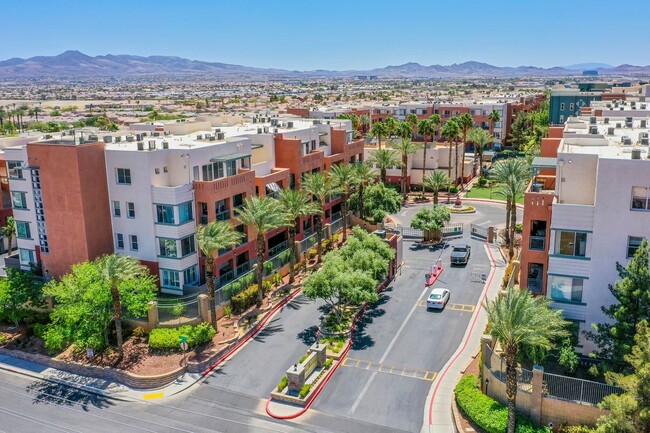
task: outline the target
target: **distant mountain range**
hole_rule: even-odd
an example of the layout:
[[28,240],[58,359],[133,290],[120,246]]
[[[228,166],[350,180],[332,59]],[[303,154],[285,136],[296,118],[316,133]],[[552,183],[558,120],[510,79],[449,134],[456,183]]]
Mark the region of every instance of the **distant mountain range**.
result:
[[417,63],[412,63],[368,70],[358,70],[336,71],[331,70],[297,71],[258,68],[214,62],[206,62],[171,56],[159,56],[107,55],[91,57],[78,51],[71,50],[55,56],[38,56],[25,59],[13,58],[0,62],[0,78],[55,77],[129,77],[163,75],[194,75],[211,76],[215,78],[265,78],[282,77],[291,78],[376,76],[380,78],[495,78],[537,76],[559,76],[580,75],[583,69],[594,69],[605,75],[630,76],[650,76],[650,66],[619,65],[615,67],[599,63],[586,63],[563,67],[541,68],[532,66],[500,67],[473,61],[446,66],[440,65],[425,66]]

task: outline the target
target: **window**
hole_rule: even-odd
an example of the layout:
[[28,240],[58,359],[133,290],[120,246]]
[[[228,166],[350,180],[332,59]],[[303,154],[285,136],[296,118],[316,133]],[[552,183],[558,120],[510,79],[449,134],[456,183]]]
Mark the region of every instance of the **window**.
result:
[[569,105],[569,109],[572,113],[574,109],[574,103],[570,103]]
[[160,169],[156,167],[154,170],[155,174],[158,175],[160,174]]
[[246,229],[244,225],[240,224],[234,229],[238,232],[242,234],[241,238],[237,246],[241,245],[248,242],[248,238]]
[[536,220],[531,221],[530,239],[529,250],[545,250],[546,226],[546,221]]
[[26,193],[24,192],[19,192],[13,191],[11,192],[12,198],[12,204],[14,209],[27,209],[26,197]]
[[156,214],[157,220],[156,218],[157,223],[164,224],[175,224],[174,213],[174,207],[170,205],[156,205]]
[[559,117],[559,121],[560,123],[564,123],[564,115],[560,115]]
[[194,235],[191,235],[182,239],[181,240],[181,256],[186,256],[195,252],[195,246]]
[[202,224],[207,224],[208,222],[208,204],[205,202],[198,202],[199,208],[199,213],[200,219],[199,223]]
[[179,272],[170,270],[163,269],[161,270],[162,278],[162,283],[163,287],[178,288],[180,287]]
[[15,221],[17,238],[22,239],[31,239],[31,233],[30,226],[29,222],[17,221]]
[[179,206],[179,223],[182,224],[186,222],[194,220],[193,219],[193,217],[192,202],[187,202],[180,205]]
[[168,168],[167,166],[163,166],[163,171],[164,173],[168,173]]
[[113,201],[113,213],[114,217],[120,217],[121,215],[120,202],[118,201]]
[[234,196],[232,201],[235,208],[239,208],[239,207],[243,206],[244,202],[244,195],[242,194],[238,194]]
[[211,181],[214,179],[213,166],[212,164],[210,164],[202,166],[203,181]]
[[627,256],[625,257],[629,258],[633,257],[639,247],[644,239],[643,237],[637,237],[630,236],[628,237],[627,252]]
[[193,166],[193,180],[196,181],[200,181],[200,167],[198,166]]
[[565,110],[565,103],[561,103],[560,106],[560,110],[563,111]]
[[130,169],[121,168],[117,168],[116,170],[117,178],[117,183],[119,184],[123,184],[130,185],[131,183],[131,176]]
[[135,207],[133,202],[126,202],[127,212],[127,217],[130,218],[135,218]]
[[33,250],[21,249],[19,249],[19,257],[20,263],[21,265],[25,265],[27,266],[35,263],[35,258],[34,260],[35,255]]
[[586,244],[587,234],[583,232],[563,231],[557,231],[555,238],[555,254],[559,254],[569,256],[585,257],[586,251]]
[[159,238],[159,242],[160,256],[162,257],[177,258],[177,247],[176,240],[167,238]]
[[9,179],[24,179],[23,174],[22,165],[22,161],[7,161],[7,165],[8,175]]
[[[220,162],[216,162],[214,163],[202,166],[203,181],[210,181],[224,177],[224,173],[223,164]],[[195,175],[199,175],[198,174],[195,170]]]
[[184,284],[189,285],[196,284],[198,281],[198,273],[195,265],[191,267],[183,270]]
[[124,241],[123,234],[119,233],[118,233],[116,235],[116,248],[119,249],[124,249]]
[[131,235],[129,236],[130,240],[130,249],[133,251],[137,251],[138,249],[138,240],[137,235]]
[[549,276],[551,291],[551,296],[553,300],[563,302],[582,302],[583,284],[583,278],[563,276]]
[[648,194],[648,188],[642,187],[632,187],[632,195],[631,210],[646,210],[650,209],[649,205]]

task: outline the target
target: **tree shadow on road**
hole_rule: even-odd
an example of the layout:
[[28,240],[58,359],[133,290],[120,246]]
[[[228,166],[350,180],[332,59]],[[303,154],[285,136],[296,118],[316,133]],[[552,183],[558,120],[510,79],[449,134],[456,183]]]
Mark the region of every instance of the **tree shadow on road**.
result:
[[26,391],[34,396],[33,404],[52,404],[70,406],[77,406],[85,411],[89,410],[91,406],[101,409],[107,409],[115,404],[103,396],[84,391],[68,386],[62,384],[44,381],[39,381],[33,383],[26,387]]
[[256,334],[253,338],[254,341],[260,342],[264,342],[266,338],[275,334],[283,331],[284,329],[282,325],[274,322],[279,321],[279,318],[275,318],[270,322]]
[[305,329],[297,334],[297,338],[307,345],[310,346],[315,342],[318,330],[318,325],[314,325]]
[[294,310],[299,310],[302,306],[303,305],[307,304],[311,301],[304,296],[301,295],[292,300],[285,305],[286,308]]

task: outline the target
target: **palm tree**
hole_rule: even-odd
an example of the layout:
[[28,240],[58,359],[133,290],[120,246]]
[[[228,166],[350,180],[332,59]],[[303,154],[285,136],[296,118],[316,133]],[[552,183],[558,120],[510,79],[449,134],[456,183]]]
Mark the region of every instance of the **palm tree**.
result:
[[406,122],[401,122],[398,126],[397,131],[397,135],[403,138],[404,139],[410,139],[413,135],[413,127],[410,123]]
[[516,223],[516,200],[525,190],[529,170],[525,160],[518,158],[509,158],[498,162],[493,166],[490,174],[492,178],[498,182],[500,186],[498,192],[501,195],[506,199],[506,241],[509,246],[509,252],[514,246],[514,241],[513,237]]
[[0,128],[4,133],[4,119],[7,118],[7,112],[4,107],[0,106]]
[[370,133],[377,139],[378,147],[380,150],[381,148],[381,141],[382,137],[386,137],[387,135],[387,129],[385,124],[381,122],[376,122],[372,127]]
[[[430,135],[432,144],[434,139],[433,137],[435,132],[435,126],[431,120],[432,119],[423,119],[418,124],[418,133],[424,137],[423,155],[422,174],[422,179],[424,179],[426,172],[426,164],[427,144],[426,139],[428,134]],[[424,193],[424,185],[423,187],[423,195]]]
[[284,213],[288,230],[290,250],[290,269],[289,267],[290,276],[289,283],[294,283],[295,277],[295,271],[294,269],[297,257],[296,240],[297,226],[300,222],[300,218],[316,214],[319,210],[303,190],[281,189],[279,195],[279,200],[282,211]]
[[492,142],[493,138],[488,132],[480,128],[474,128],[468,132],[468,140],[474,144],[474,160],[476,165],[478,162],[479,170],[482,163],[483,150],[485,146]]
[[[462,132],[463,138],[463,149],[462,156],[460,160],[461,172],[461,189],[463,188],[464,182],[464,153],[467,146],[467,134],[469,130],[473,127],[473,119],[471,115],[467,113],[465,113],[459,117],[459,124]],[[457,167],[459,162],[456,157]]]
[[209,308],[212,326],[217,330],[217,320],[215,312],[216,307],[215,303],[214,256],[221,250],[235,246],[241,240],[242,234],[234,230],[231,222],[214,220],[204,226],[197,227],[196,236],[199,248],[205,257],[205,274],[209,303]]
[[2,227],[2,235],[7,238],[8,244],[8,257],[11,256],[12,248],[12,242],[16,232],[16,226],[14,218],[10,216],[6,218],[6,223],[4,227]]
[[265,237],[268,232],[278,228],[286,224],[285,216],[278,200],[272,197],[265,197],[261,198],[254,196],[245,199],[243,206],[240,208],[236,208],[237,215],[235,219],[245,226],[253,228],[256,232],[257,250],[257,262],[255,270],[256,282],[258,286],[258,292],[257,307],[261,307],[264,295],[263,287],[264,259],[266,251],[266,241]]
[[[441,132],[441,136],[448,141],[449,145],[448,166],[448,177],[455,183],[454,178],[453,180],[451,174],[452,162],[452,148],[456,139],[460,136],[460,127],[458,123],[458,118],[453,117],[443,125]],[[456,175],[457,178],[457,172]]]
[[411,113],[406,117],[405,122],[406,122],[411,125],[411,129],[415,128],[418,124],[418,118],[416,114],[412,113]]
[[488,317],[490,333],[499,343],[505,354],[506,362],[506,388],[508,415],[507,433],[515,433],[516,421],[517,365],[518,354],[522,346],[539,348],[549,350],[553,348],[553,342],[570,334],[566,330],[567,323],[561,318],[562,311],[549,309],[549,300],[544,297],[534,297],[528,290],[511,287],[507,290],[505,295],[497,297],[492,301],[484,304]]
[[110,287],[113,309],[113,319],[115,326],[118,350],[120,360],[123,356],[122,310],[119,286],[122,282],[134,279],[145,272],[144,266],[136,259],[132,257],[113,254],[100,257],[96,262],[97,267],[103,279]]
[[359,118],[362,129],[362,131],[364,134],[368,131],[370,123],[370,118],[368,115],[364,114]]
[[501,119],[499,112],[497,110],[493,109],[491,113],[487,116],[490,122],[490,134],[494,135],[494,125],[500,121]]
[[342,208],[343,230],[343,243],[347,240],[348,205],[351,192],[351,186],[353,185],[355,176],[355,170],[352,165],[346,163],[334,165],[330,168],[330,172],[334,188],[338,190],[342,193],[342,203],[341,201]]
[[441,124],[441,118],[439,114],[432,114],[429,118],[429,120],[432,124],[434,128],[434,135],[435,133],[435,129],[439,127]]
[[386,127],[387,137],[388,135],[389,140],[393,140],[392,139],[396,134],[398,130],[399,125],[399,121],[395,118],[391,116],[386,119],[385,119],[384,123]]
[[443,171],[439,170],[435,170],[424,177],[423,182],[424,188],[430,188],[433,192],[434,206],[438,204],[438,196],[439,192],[442,188],[449,187],[450,183],[450,179]]
[[400,142],[392,144],[392,148],[401,154],[401,191],[405,198],[409,188],[409,183],[407,180],[407,173],[408,157],[416,152],[420,149],[420,144],[413,142],[408,138],[403,138]]
[[371,152],[369,157],[367,161],[368,163],[376,166],[380,171],[380,178],[382,183],[386,184],[386,172],[388,168],[393,167],[399,165],[399,161],[398,156],[396,151],[389,149],[378,149]]
[[317,263],[320,263],[322,256],[323,224],[323,220],[325,216],[325,201],[335,190],[329,173],[312,173],[308,172],[303,175],[302,183],[302,187],[305,191],[313,196],[318,203],[320,208],[316,219],[317,249]]
[[364,191],[366,186],[370,184],[375,182],[376,176],[374,171],[371,166],[367,163],[363,163],[354,165],[354,178],[353,182],[357,189],[358,197],[359,202],[358,203],[359,215],[362,220],[364,217]]
[[504,182],[500,183],[496,193],[506,198],[507,206],[509,206],[509,211],[510,221],[506,228],[509,253],[510,260],[512,260],[514,253],[514,246],[516,222],[516,200],[523,195],[526,189],[527,184],[523,179],[511,174]]

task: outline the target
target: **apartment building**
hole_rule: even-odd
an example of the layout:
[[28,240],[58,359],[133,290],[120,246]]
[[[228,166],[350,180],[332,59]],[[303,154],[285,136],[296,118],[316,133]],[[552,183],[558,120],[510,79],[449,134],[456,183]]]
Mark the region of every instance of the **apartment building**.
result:
[[[616,268],[616,262],[625,265],[644,239],[650,239],[650,227],[647,223],[650,184],[649,135],[650,110],[642,116],[608,117],[586,116],[570,117],[562,128],[551,128],[549,135],[542,143],[542,156],[535,159],[533,166],[536,172],[525,199],[520,283],[535,293],[552,299],[553,308],[561,309],[567,319],[575,322],[581,330],[590,330],[592,324],[606,321],[600,307],[610,305],[616,301],[607,288],[619,278]],[[593,343],[581,337],[580,343],[585,354],[595,349]]]

